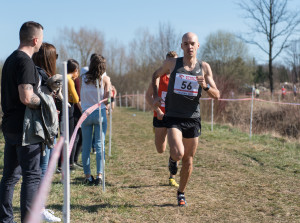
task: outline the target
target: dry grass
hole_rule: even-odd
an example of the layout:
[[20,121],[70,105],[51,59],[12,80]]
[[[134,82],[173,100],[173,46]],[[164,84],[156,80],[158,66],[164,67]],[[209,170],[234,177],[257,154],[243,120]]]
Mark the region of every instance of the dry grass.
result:
[[[273,134],[289,138],[300,139],[300,106],[275,104],[267,102],[254,101],[253,115],[252,132],[258,134]],[[245,132],[249,132],[250,124],[250,119],[251,101],[214,101],[214,123],[226,124],[234,126]],[[263,92],[259,99],[261,99],[269,101],[278,102],[300,103],[300,99],[294,100],[293,94],[289,94],[283,99],[281,98],[281,94],[275,93],[272,101],[268,92]],[[127,106],[137,108],[142,112],[144,108],[144,96],[141,92],[138,99],[137,99],[136,95],[128,97]],[[211,121],[211,101],[202,100],[200,104],[202,120]],[[224,92],[227,93],[221,98],[231,98],[230,93],[230,88]],[[238,98],[251,98],[251,96],[241,95],[237,95]],[[150,111],[151,109],[149,105],[145,102],[145,110]],[[126,98],[122,97],[122,106],[126,107],[125,99]],[[119,107],[119,101],[117,98],[117,104]],[[208,97],[205,93],[203,97]]]
[[[157,154],[153,143],[152,120],[151,113],[138,112],[132,109],[116,108],[113,119],[113,134],[112,157],[107,157],[106,170],[107,178],[106,193],[101,192],[102,187],[90,187],[82,185],[83,177],[83,171],[77,171],[71,175],[71,222],[173,222],[276,222],[300,222],[300,145],[286,140],[265,135],[259,136],[255,134],[250,142],[248,135],[228,126],[215,125],[214,132],[210,132],[210,124],[203,124],[203,133],[199,141],[199,147],[194,160],[194,170],[186,191],[188,206],[184,208],[177,207],[176,196],[176,189],[168,186],[168,171],[167,167],[168,153],[162,154]],[[62,216],[63,192],[63,186],[60,182],[60,176],[56,175],[53,184],[47,207],[53,209],[58,215]],[[14,206],[18,222],[19,212],[19,192],[20,186],[19,183],[15,193]],[[93,174],[95,171],[94,154],[93,159]]]
[[[253,113],[252,132],[258,134],[264,134],[269,133],[276,134],[282,136],[296,139],[300,139],[300,106],[290,105],[286,105],[274,104],[266,102],[254,101]],[[249,132],[250,122],[251,101],[221,101],[215,103],[214,121],[218,123],[227,124],[237,127],[243,131]],[[208,121],[211,119],[211,101],[201,101],[201,113],[204,119]]]

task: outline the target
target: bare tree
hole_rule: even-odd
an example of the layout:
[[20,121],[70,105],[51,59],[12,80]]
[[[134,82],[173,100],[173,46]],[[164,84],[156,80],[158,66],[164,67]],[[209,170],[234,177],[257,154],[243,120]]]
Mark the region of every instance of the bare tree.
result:
[[[264,52],[268,54],[269,74],[270,90],[272,94],[274,87],[273,84],[273,66],[272,68],[273,61],[288,45],[288,41],[291,36],[295,33],[297,27],[300,23],[300,12],[295,12],[289,11],[287,7],[288,0],[242,0],[237,3],[240,7],[245,13],[245,18],[253,21],[253,23],[247,23],[250,29],[247,37],[243,39],[248,43],[253,44],[257,46]],[[261,37],[265,37],[263,38],[267,41],[260,41]]]
[[214,73],[219,76],[229,77],[233,78],[235,83],[239,85],[246,83],[252,82],[253,65],[251,60],[249,56],[249,52],[246,43],[237,38],[234,34],[226,31],[219,30],[208,35],[204,43],[201,48],[200,53],[200,58],[208,62],[211,66]]
[[151,63],[152,59],[151,52],[151,47],[152,45],[153,47],[154,37],[147,28],[140,28],[136,30],[135,35],[135,37],[130,43],[129,57],[134,58],[134,62],[129,65],[134,66],[130,68],[131,70],[135,68],[133,67],[140,66],[146,66]]
[[150,49],[151,51],[151,55],[155,62],[156,61],[160,61],[164,60],[167,53],[167,52],[172,51],[176,51],[178,54],[180,49],[181,38],[179,34],[177,33],[170,23],[160,23],[157,35],[154,36],[154,39],[153,44]]
[[1,81],[2,71],[4,63],[4,61],[0,60],[0,83]]
[[2,70],[4,63],[4,61],[0,60],[0,74],[2,74]]
[[[105,51],[110,53],[108,55],[112,58],[108,59],[109,69],[114,69],[109,71],[112,82],[114,82],[121,92],[126,91],[138,90],[143,91],[148,87],[153,71],[162,64],[168,51],[178,51],[180,44],[180,40],[179,35],[175,33],[174,28],[168,23],[164,24],[159,24],[159,29],[153,34],[146,28],[139,28],[135,33],[134,39],[130,42],[128,51],[126,55],[124,48],[123,49],[114,44]],[[121,75],[114,71],[120,70],[122,69]],[[122,53],[118,57],[115,52]],[[121,59],[127,65],[121,64]]]
[[107,46],[104,51],[103,54],[107,61],[107,70],[109,75],[113,74],[119,76],[117,75],[122,75],[126,73],[127,71],[127,59],[126,50],[124,45],[119,43],[117,40],[111,40],[107,45]]
[[60,59],[65,60],[70,58],[74,58],[80,62],[81,66],[85,66],[88,64],[90,57],[92,53],[102,53],[104,48],[104,35],[99,31],[95,29],[91,30],[86,28],[81,28],[77,31],[72,28],[64,28],[61,32],[61,37],[59,40],[58,50],[60,55]]
[[286,54],[287,52],[287,57],[286,59],[287,63],[291,66],[292,70],[292,79],[294,83],[298,83],[298,78],[300,78],[300,39],[296,40],[294,40],[290,41],[289,47],[287,49]]

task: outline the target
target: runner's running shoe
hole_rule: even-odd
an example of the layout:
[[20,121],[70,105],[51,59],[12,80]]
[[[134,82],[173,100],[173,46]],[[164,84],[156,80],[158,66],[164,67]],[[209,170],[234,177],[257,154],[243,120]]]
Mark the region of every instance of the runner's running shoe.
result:
[[169,165],[168,163],[170,173],[172,174],[170,175],[176,175],[176,174],[178,170],[178,166],[177,162],[172,160],[170,156],[169,161]]
[[178,202],[178,206],[182,207],[186,206],[186,204],[185,195],[183,194],[179,194],[177,197]]
[[169,186],[179,187],[179,185],[175,180],[174,178],[169,178]]

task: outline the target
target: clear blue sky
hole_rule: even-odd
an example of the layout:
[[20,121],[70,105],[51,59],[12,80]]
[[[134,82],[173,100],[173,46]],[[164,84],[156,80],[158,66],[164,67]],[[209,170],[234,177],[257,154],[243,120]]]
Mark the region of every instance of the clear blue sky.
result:
[[[81,27],[88,27],[92,29],[96,29],[103,32],[106,40],[115,39],[122,43],[126,44],[132,40],[138,28],[148,28],[152,33],[156,33],[160,22],[165,23],[170,22],[177,32],[182,34],[189,31],[194,32],[199,36],[200,45],[210,33],[219,30],[224,30],[236,33],[246,31],[245,20],[241,17],[242,13],[235,2],[239,0],[192,0],[188,1],[176,0],[109,0],[106,1],[100,0],[81,1],[77,0],[54,0],[50,1],[32,0],[22,0],[18,1],[14,0],[1,1],[0,26],[1,31],[0,40],[0,60],[5,60],[10,53],[17,48],[19,43],[18,34],[21,25],[26,21],[32,20],[41,23],[44,27],[44,40],[48,42],[53,42],[62,28],[67,27],[77,29]],[[249,46],[251,54],[256,56],[259,61],[265,61],[268,57],[262,53],[256,53],[260,51],[253,46]],[[300,0],[291,0],[289,8],[300,9]]]

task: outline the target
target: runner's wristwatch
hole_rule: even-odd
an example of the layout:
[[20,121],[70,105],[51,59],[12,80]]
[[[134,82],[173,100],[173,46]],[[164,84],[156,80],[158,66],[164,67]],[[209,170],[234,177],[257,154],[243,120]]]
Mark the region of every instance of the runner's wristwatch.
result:
[[203,88],[204,91],[208,91],[210,89],[210,85],[208,83],[206,88]]

